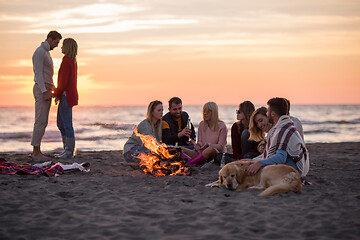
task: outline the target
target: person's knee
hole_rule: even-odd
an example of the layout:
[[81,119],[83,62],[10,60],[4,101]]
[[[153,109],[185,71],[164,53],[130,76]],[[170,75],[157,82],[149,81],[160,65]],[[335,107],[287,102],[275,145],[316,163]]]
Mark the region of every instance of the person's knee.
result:
[[213,150],[215,155],[219,153],[219,150],[215,148],[213,148]]
[[202,153],[205,158],[209,160],[210,159],[214,158],[218,152],[218,150],[213,147],[210,146],[206,148],[203,152],[204,153]]
[[215,154],[219,151],[217,149],[211,146],[208,147],[203,151],[209,154],[214,154],[215,152]]
[[46,128],[48,124],[48,121],[42,120],[38,120],[40,121],[36,121],[35,124],[35,128],[41,128],[39,129]]

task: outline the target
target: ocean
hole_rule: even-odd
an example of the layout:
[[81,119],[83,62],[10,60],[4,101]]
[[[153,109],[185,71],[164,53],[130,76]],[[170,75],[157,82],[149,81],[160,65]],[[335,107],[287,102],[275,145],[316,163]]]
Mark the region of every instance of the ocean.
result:
[[[134,127],[145,118],[146,106],[90,107],[77,106],[73,108],[73,119],[76,141],[76,146],[79,151],[123,150],[123,146],[127,139],[131,134]],[[305,142],[309,143],[356,142],[360,142],[360,105],[292,105],[290,113],[301,120],[303,124]],[[32,147],[30,144],[34,120],[34,107],[0,107],[0,152],[7,153],[27,153],[32,151]],[[61,150],[62,146],[60,133],[56,125],[56,116],[57,106],[52,106],[50,113],[48,126],[41,147],[42,151],[49,153]],[[219,105],[220,119],[226,123],[229,131],[227,141],[231,145],[230,129],[232,124],[236,121],[236,116],[235,112],[237,106]],[[192,122],[197,130],[198,124],[202,119],[202,106],[184,106],[183,110],[189,113]],[[167,106],[164,104],[164,115],[167,111]]]

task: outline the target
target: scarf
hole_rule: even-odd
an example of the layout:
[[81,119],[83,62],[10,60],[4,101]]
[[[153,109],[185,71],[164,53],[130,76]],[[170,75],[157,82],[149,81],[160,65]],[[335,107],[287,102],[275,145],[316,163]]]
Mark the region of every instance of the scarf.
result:
[[270,129],[267,136],[267,141],[263,155],[263,159],[265,159],[275,155],[277,150],[285,150],[287,153],[293,160],[298,168],[302,178],[304,178],[307,174],[309,170],[309,154],[304,142],[300,134],[295,127],[293,122],[288,115],[282,115],[279,119],[275,126]]

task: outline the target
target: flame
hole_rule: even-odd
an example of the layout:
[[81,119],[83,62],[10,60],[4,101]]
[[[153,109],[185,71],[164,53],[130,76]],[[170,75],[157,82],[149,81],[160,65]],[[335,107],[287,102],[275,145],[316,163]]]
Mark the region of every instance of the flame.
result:
[[139,154],[137,157],[141,159],[139,164],[143,172],[158,176],[173,175],[177,175],[183,173],[187,174],[187,169],[183,165],[182,161],[170,161],[168,160],[176,156],[176,154],[170,154],[165,143],[158,143],[156,139],[153,136],[140,134],[135,128],[133,133],[140,138],[145,147],[149,149],[152,152],[148,154],[144,153]]
[[162,143],[160,145],[157,141],[153,136],[149,135],[145,135],[138,133],[137,129],[134,129],[134,134],[140,138],[146,148],[147,148],[152,152],[164,157],[165,158],[171,158],[175,156],[175,155],[170,154],[167,148],[166,144]]

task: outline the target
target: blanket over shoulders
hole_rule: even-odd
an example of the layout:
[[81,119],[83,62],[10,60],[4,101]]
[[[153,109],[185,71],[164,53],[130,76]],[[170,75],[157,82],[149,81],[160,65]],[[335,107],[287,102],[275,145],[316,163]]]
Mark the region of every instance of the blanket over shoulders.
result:
[[264,152],[257,160],[268,158],[276,154],[276,150],[285,150],[287,153],[293,160],[298,168],[300,173],[303,178],[308,174],[310,163],[309,154],[304,142],[300,134],[295,127],[293,122],[288,115],[282,115],[279,119],[276,125],[271,128],[266,138],[266,144]]

